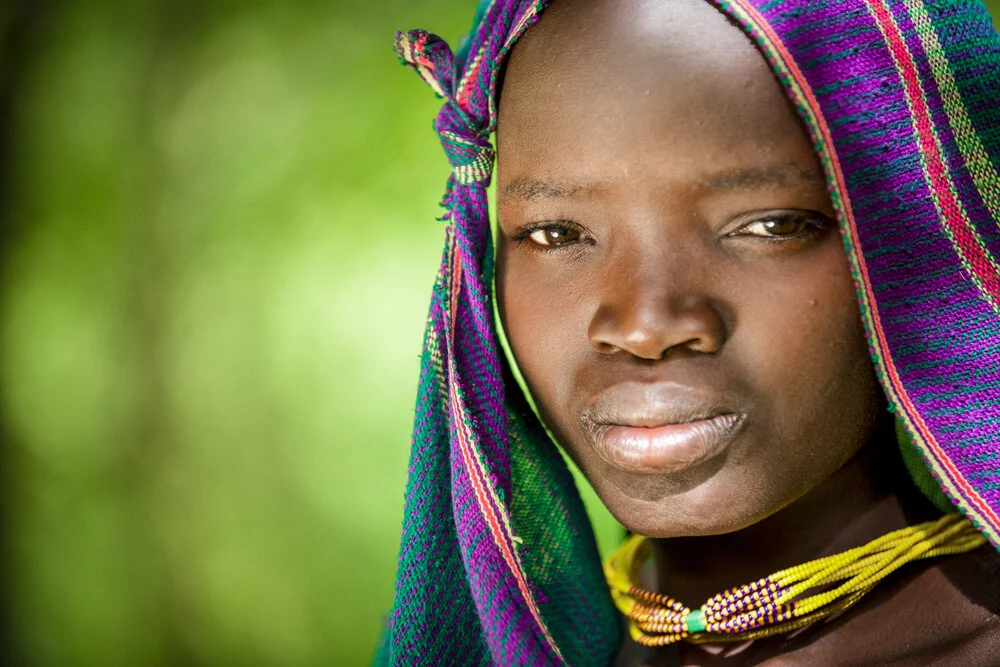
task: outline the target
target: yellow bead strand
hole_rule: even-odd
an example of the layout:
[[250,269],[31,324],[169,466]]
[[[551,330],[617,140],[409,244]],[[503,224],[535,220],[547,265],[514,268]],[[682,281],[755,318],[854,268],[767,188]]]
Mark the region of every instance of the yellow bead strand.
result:
[[[730,589],[711,598],[695,611],[668,596],[647,591],[638,586],[640,569],[651,553],[648,539],[634,534],[605,562],[604,569],[614,603],[629,620],[630,635],[636,642],[650,646],[660,646],[684,640],[694,643],[746,640],[771,636],[798,629],[849,608],[887,576],[906,563],[922,559],[966,552],[983,545],[986,540],[967,519],[957,514],[947,514],[939,519],[891,532],[863,546],[780,571],[750,584]],[[824,589],[812,595],[805,595],[814,589]]]

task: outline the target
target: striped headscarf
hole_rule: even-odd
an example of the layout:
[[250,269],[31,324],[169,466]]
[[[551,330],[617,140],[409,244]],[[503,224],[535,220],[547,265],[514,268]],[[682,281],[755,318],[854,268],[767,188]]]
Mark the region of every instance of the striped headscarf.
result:
[[[1000,108],[1000,39],[979,0],[709,0],[738,23],[765,56],[808,129],[822,164],[848,255],[875,369],[899,425],[901,449],[917,485],[966,516],[1000,549]],[[486,190],[492,171],[498,75],[514,42],[540,15],[546,0],[483,0],[469,42],[456,54],[438,37],[419,30],[397,34],[396,51],[445,101],[435,125],[452,168],[445,197],[446,241],[426,329],[393,613],[377,662],[396,664],[532,664],[611,665],[622,638],[587,517],[567,466],[526,403],[503,358],[492,314],[493,251]]]

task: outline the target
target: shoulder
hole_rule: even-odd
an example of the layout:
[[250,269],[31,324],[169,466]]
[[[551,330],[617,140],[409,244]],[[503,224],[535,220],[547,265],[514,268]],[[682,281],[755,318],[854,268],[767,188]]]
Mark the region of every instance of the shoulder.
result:
[[953,642],[943,644],[933,664],[946,665],[971,665],[1000,666],[1000,554],[991,546],[985,546],[969,553],[944,560],[936,569],[946,587],[941,593],[949,604],[941,609],[942,613],[953,613],[962,624],[952,632]]
[[951,662],[942,661],[936,664],[951,664],[965,666],[973,665],[996,666],[1000,665],[1000,616],[994,615],[975,632],[965,639],[960,649],[955,652]]
[[995,628],[1000,619],[1000,553],[990,545],[985,545],[970,552],[944,559],[927,573],[935,575],[937,580],[930,583],[936,588],[942,589],[942,593],[958,607],[965,611],[965,616],[979,620],[981,626],[985,628]]
[[1000,553],[987,546],[967,553],[905,566],[877,587],[854,608],[849,610],[824,627],[816,627],[811,638],[804,633],[804,647],[762,665],[890,665],[896,667],[920,665],[975,667],[1000,667]]
[[[933,561],[914,575],[900,577],[885,603],[869,610],[869,621],[898,639],[884,644],[896,644],[884,664],[901,665],[923,664],[1000,667],[1000,554],[989,545],[973,551]],[[877,633],[871,639],[878,642]]]

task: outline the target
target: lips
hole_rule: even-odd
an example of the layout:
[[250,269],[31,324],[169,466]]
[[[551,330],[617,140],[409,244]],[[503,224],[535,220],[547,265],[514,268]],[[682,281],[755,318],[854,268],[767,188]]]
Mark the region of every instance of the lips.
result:
[[691,468],[719,455],[728,447],[745,422],[746,414],[726,408],[716,397],[691,387],[670,383],[649,383],[627,382],[615,385],[596,396],[583,412],[582,423],[595,450],[607,463],[626,472],[645,474],[669,474]]

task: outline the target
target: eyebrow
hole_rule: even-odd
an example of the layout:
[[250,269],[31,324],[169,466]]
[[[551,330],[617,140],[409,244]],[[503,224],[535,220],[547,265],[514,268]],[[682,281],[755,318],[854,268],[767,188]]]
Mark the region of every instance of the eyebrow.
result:
[[538,199],[562,199],[571,197],[583,190],[583,186],[570,183],[550,182],[527,178],[516,178],[505,187],[502,194],[503,199],[513,199],[523,201]]
[[821,183],[825,181],[823,174],[816,170],[804,170],[792,163],[779,165],[728,170],[712,174],[703,179],[702,183],[710,189],[731,190],[751,190],[769,186],[787,186],[802,183]]
[[[710,174],[699,180],[704,187],[717,190],[752,190],[770,186],[787,186],[802,183],[825,183],[824,175],[818,170],[804,170],[792,163],[787,164],[726,170]],[[590,189],[578,184],[563,182],[552,182],[529,178],[515,178],[502,190],[501,199],[506,200],[528,201],[538,199],[566,199]]]

